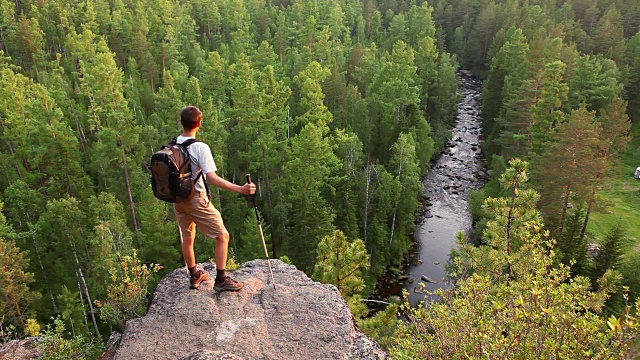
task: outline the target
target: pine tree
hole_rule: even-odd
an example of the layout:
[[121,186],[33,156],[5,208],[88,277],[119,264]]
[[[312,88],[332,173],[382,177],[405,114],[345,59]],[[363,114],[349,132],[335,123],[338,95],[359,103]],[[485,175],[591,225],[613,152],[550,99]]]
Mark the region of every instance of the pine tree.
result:
[[622,89],[622,85],[619,81],[619,71],[615,63],[611,60],[598,56],[585,55],[577,60],[569,85],[569,99],[568,104],[571,109],[577,109],[581,103],[586,103],[588,110],[597,110],[606,109],[612,100],[620,95]]
[[312,278],[317,281],[334,284],[345,298],[357,293],[364,288],[364,281],[362,273],[368,269],[369,265],[369,258],[364,243],[361,239],[357,239],[352,242],[348,241],[346,237],[342,231],[337,230],[331,235],[325,236],[322,241],[318,244],[317,257]]
[[288,232],[286,242],[284,246],[286,254],[290,257],[295,265],[302,270],[311,272],[315,258],[315,249],[322,238],[334,230],[332,223],[334,216],[322,194],[330,185],[330,180],[339,165],[339,161],[333,153],[329,141],[324,136],[328,130],[327,126],[309,123],[304,126],[299,134],[293,138],[290,153],[283,169],[286,178],[283,183],[285,189],[283,193],[288,200]]
[[[526,268],[528,260],[517,255],[527,238],[529,229],[527,227],[527,223],[539,221],[541,217],[535,208],[540,196],[534,191],[525,187],[528,180],[528,163],[518,159],[513,159],[509,161],[509,166],[500,179],[500,185],[509,193],[509,197],[493,198],[486,199],[483,208],[491,220],[487,222],[486,228],[482,236],[484,241],[490,246],[478,248],[478,253],[488,252],[488,258],[492,259],[491,263],[479,262],[473,270],[496,277],[508,276],[511,280],[521,275],[518,271],[522,266]],[[472,254],[471,257],[479,259],[483,257]]]
[[607,270],[614,269],[620,265],[623,254],[623,247],[627,241],[625,231],[620,222],[619,222],[612,226],[605,237],[599,245],[596,253],[593,257],[593,267],[591,271],[591,278],[595,281],[604,275]]
[[89,287],[92,270],[88,250],[88,231],[86,227],[86,215],[78,200],[74,198],[65,198],[48,201],[46,212],[40,217],[36,226],[39,243],[45,253],[45,266],[57,281],[54,285],[54,292],[56,296],[62,292],[63,286],[78,288],[82,300],[85,313],[93,325],[92,330],[95,335],[100,336],[97,320],[97,313],[93,303],[95,296],[94,289]]
[[527,67],[527,56],[529,49],[525,38],[520,29],[511,28],[508,33],[507,38],[508,39],[491,61],[491,67],[483,91],[483,99],[482,112],[485,123],[485,132],[490,134],[491,138],[496,138],[502,129],[498,128],[494,123],[495,119],[503,110],[502,104],[513,95],[510,94],[518,89],[519,85],[525,78]]
[[337,197],[333,202],[336,209],[336,216],[335,221],[336,227],[342,231],[349,238],[357,238],[359,234],[357,206],[357,191],[358,191],[356,179],[359,177],[363,161],[362,144],[355,134],[338,130],[335,137],[336,145],[336,155],[341,160],[341,165],[339,182],[336,188],[337,192]]
[[529,131],[530,135],[529,142],[529,147],[534,154],[542,154],[550,141],[549,133],[558,125],[564,121],[565,115],[562,110],[563,105],[567,101],[569,88],[563,81],[563,75],[567,66],[559,60],[546,64],[543,72],[539,81],[542,85],[540,95],[538,101],[530,108],[531,118]]
[[585,199],[587,206],[585,219],[581,237],[584,239],[592,210],[597,206],[597,192],[606,186],[610,181],[611,175],[616,173],[616,165],[619,160],[618,155],[624,150],[631,139],[628,135],[631,128],[631,124],[625,110],[626,106],[626,102],[617,97],[612,102],[608,110],[603,110],[600,116],[596,119],[601,125],[602,129],[599,145],[596,149],[596,154],[592,160],[592,165],[589,169],[593,181],[590,185],[590,192]]
[[621,64],[623,60],[625,52],[625,46],[624,31],[621,12],[614,7],[607,10],[605,14],[598,20],[598,23],[593,33],[593,44],[595,53],[604,55],[608,58],[614,60],[617,64]]
[[[30,79],[9,69],[5,69],[0,72],[0,106],[4,109],[2,121],[3,127],[0,133],[5,140],[3,145],[8,157],[12,159],[12,167],[4,170],[11,172],[13,178],[22,179],[28,184],[41,186],[46,195],[56,197],[70,194],[85,198],[91,190],[88,178],[84,174],[80,162],[80,154],[78,150],[78,141],[63,120],[62,110],[57,107],[54,100],[44,86],[35,83]],[[57,149],[56,153],[46,150]]]
[[83,305],[81,301],[81,297],[79,292],[70,290],[66,285],[63,285],[61,293],[57,296],[57,300],[62,310],[60,315],[61,315],[62,320],[69,325],[64,327],[70,331],[65,335],[75,338],[89,335],[90,330],[89,329],[85,317]]
[[550,228],[552,235],[558,237],[562,234],[569,203],[579,201],[583,201],[588,197],[589,187],[594,179],[589,169],[593,166],[592,161],[597,155],[597,150],[601,142],[599,135],[602,130],[601,124],[594,122],[595,113],[588,111],[584,105],[580,108],[572,112],[565,123],[560,124],[552,136],[553,142],[547,147],[545,155],[536,164],[534,175],[541,194],[540,208],[545,218],[546,225]]
[[[603,285],[601,280],[607,273],[614,272],[617,274],[623,260],[624,252],[624,247],[628,241],[626,232],[620,222],[612,226],[605,236],[593,257],[592,266],[590,275],[594,290],[598,289]],[[625,304],[624,293],[622,287],[622,279],[618,278],[612,285],[616,286],[616,290],[607,300],[605,304],[605,314],[619,314],[624,311]]]
[[587,248],[586,239],[581,236],[581,232],[585,221],[585,217],[586,211],[581,203],[569,213],[564,230],[557,242],[557,244],[562,263],[571,269],[572,276],[588,276]]
[[388,151],[398,137],[401,130],[401,124],[405,122],[406,113],[409,106],[418,105],[420,96],[416,73],[417,69],[414,63],[414,50],[404,42],[400,41],[393,45],[392,53],[387,53],[382,66],[378,71],[368,90],[370,93],[368,97],[370,111],[370,115],[374,117],[374,149],[373,154],[384,163],[389,159]]

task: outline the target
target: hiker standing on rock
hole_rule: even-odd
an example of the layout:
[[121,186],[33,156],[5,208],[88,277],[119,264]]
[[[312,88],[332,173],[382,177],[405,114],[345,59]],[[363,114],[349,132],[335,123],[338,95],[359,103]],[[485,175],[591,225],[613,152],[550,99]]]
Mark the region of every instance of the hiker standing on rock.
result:
[[[215,291],[237,291],[243,288],[243,283],[234,280],[227,276],[225,269],[228,255],[229,233],[225,227],[220,213],[212,204],[206,190],[205,181],[219,188],[247,195],[255,194],[256,188],[254,183],[246,183],[242,186],[234,184],[220,177],[216,173],[217,169],[209,146],[203,142],[194,142],[188,146],[191,163],[193,178],[202,170],[203,176],[196,182],[196,193],[190,201],[174,204],[174,212],[178,223],[182,241],[182,253],[190,275],[190,287],[194,289],[198,288],[200,283],[209,279],[209,272],[196,268],[194,245],[197,226],[209,238],[216,238],[215,258],[216,266],[216,276],[214,286]],[[180,144],[190,139],[195,139],[198,131],[202,125],[203,114],[196,106],[187,106],[181,112],[181,123],[184,130],[176,139],[176,143]]]

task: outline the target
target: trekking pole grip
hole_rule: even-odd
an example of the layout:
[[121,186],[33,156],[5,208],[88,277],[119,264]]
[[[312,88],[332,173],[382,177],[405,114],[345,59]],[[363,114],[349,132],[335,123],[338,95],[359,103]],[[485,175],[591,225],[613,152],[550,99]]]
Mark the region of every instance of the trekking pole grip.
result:
[[[259,216],[258,218],[257,206],[255,198],[255,194],[251,195],[248,195],[248,196],[253,203],[254,207],[256,211],[256,217],[260,222]],[[246,174],[247,183],[252,183],[251,174]]]

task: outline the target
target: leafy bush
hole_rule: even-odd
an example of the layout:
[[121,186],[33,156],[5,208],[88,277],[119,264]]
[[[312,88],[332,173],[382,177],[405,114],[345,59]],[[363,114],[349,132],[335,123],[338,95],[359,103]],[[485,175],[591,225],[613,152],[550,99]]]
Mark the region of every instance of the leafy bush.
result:
[[118,252],[118,257],[120,257],[120,267],[110,269],[111,282],[108,286],[107,299],[103,302],[96,301],[96,305],[100,308],[102,318],[106,321],[121,328],[127,320],[143,316],[146,312],[148,303],[147,296],[149,293],[149,281],[152,274],[158,271],[161,267],[156,264],[147,265],[141,263],[137,256],[136,250],[131,255],[121,256]]
[[89,339],[83,336],[78,336],[71,339],[64,338],[65,328],[64,321],[59,317],[54,319],[53,324],[47,325],[46,329],[37,347],[44,351],[40,359],[47,360],[89,359],[96,359],[102,354],[102,343],[94,339]]

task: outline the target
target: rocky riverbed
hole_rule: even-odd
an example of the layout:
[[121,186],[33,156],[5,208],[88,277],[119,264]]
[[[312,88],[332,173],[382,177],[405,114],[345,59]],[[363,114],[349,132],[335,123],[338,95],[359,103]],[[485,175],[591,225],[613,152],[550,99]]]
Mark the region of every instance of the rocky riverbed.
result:
[[405,264],[404,269],[391,269],[379,284],[378,296],[382,298],[391,298],[399,296],[405,287],[409,292],[411,304],[415,304],[425,299],[425,293],[447,285],[445,267],[451,251],[456,245],[456,234],[460,231],[472,231],[472,222],[468,202],[470,191],[481,188],[489,178],[480,146],[482,132],[481,109],[482,81],[466,71],[460,71],[458,75],[460,86],[459,91],[461,98],[455,123],[450,139],[424,180],[425,190],[423,206],[417,217],[418,224],[414,235],[416,247],[409,264]]
[[415,233],[416,251],[409,269],[409,276],[404,285],[409,290],[411,302],[415,304],[425,298],[425,290],[432,291],[446,284],[445,266],[451,251],[456,245],[456,232],[472,230],[472,222],[468,202],[470,190],[482,188],[490,176],[485,169],[485,162],[480,146],[482,132],[481,105],[482,82],[467,72],[459,72],[460,90],[462,96],[455,124],[446,147],[424,180],[427,198],[423,209],[422,220]]

